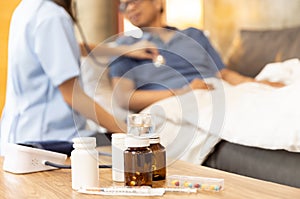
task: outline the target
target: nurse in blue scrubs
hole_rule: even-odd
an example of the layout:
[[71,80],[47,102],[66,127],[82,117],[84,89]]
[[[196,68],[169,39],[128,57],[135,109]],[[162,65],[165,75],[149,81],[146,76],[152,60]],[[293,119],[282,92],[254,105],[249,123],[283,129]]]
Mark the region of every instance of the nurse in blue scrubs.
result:
[[[80,50],[74,34],[73,25],[73,19],[70,11],[71,4],[71,0],[22,0],[13,15],[11,22],[9,40],[8,75],[7,84],[6,103],[3,112],[1,124],[1,151],[2,155],[6,143],[20,143],[28,141],[69,140],[78,136],[90,136],[91,132],[85,130],[87,117],[107,129],[110,132],[123,132],[127,129],[125,123],[116,119],[85,94],[80,85],[79,79],[80,73]],[[132,56],[151,58],[156,55],[156,50],[152,48],[145,50],[141,50],[137,54]],[[123,52],[125,48],[121,48],[111,52],[117,54]],[[151,50],[151,55],[147,52]]]

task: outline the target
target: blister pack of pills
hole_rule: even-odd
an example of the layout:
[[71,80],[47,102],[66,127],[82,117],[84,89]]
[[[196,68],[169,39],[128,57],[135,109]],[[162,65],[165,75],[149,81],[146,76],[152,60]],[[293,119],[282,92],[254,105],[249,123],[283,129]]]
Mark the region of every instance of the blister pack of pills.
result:
[[192,176],[172,175],[167,177],[167,183],[168,187],[195,188],[199,191],[213,191],[217,192],[223,190],[224,188],[224,180],[225,179],[200,177]]

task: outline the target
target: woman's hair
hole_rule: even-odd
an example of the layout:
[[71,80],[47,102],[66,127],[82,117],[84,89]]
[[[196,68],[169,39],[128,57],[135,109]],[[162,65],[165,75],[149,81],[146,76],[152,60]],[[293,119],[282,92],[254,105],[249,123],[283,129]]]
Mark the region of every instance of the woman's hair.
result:
[[74,13],[74,9],[75,9],[72,4],[73,1],[71,0],[53,0],[53,2],[62,7],[66,10],[73,20],[75,22],[76,22],[76,18]]

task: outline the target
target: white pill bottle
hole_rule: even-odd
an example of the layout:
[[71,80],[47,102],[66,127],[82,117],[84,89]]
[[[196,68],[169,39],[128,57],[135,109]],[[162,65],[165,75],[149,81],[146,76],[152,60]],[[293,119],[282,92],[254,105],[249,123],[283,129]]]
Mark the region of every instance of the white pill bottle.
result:
[[71,164],[72,184],[72,189],[77,190],[81,188],[96,187],[100,186],[99,185],[99,180],[98,157],[98,152],[95,147],[96,147],[96,138],[92,137],[79,137],[73,139],[73,146],[74,150],[71,153]]
[[124,152],[127,148],[125,145],[125,140],[126,134],[116,133],[114,134],[112,134],[112,142],[111,140],[112,146],[112,177],[113,181],[118,182],[124,182]]

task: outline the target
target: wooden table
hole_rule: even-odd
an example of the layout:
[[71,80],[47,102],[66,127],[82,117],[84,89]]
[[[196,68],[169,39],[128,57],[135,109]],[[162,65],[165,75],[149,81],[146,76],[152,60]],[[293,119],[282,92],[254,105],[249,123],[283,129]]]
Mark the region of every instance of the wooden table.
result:
[[[182,199],[187,197],[191,198],[212,199],[216,198],[220,199],[224,198],[229,199],[240,199],[244,198],[251,199],[269,199],[273,198],[288,199],[300,198],[300,189],[254,179],[229,173],[201,166],[195,165],[182,161],[178,161],[173,164],[168,166],[167,175],[186,175],[219,178],[223,178],[225,181],[225,190],[218,192],[213,192],[203,191],[196,194],[176,193],[166,193],[163,198],[170,198],[174,199],[178,198]],[[71,189],[71,169],[62,169],[18,175],[6,172],[2,170],[3,161],[3,157],[0,157],[0,198],[10,199],[21,198],[47,198],[51,199],[60,198],[84,198],[111,198],[111,196],[88,195],[79,193]],[[113,183],[111,177],[111,169],[100,169],[100,185],[104,187],[114,185],[124,185],[121,183]],[[110,158],[100,156],[100,164],[105,164],[111,162]],[[113,198],[133,198],[137,199],[146,197],[136,197],[116,196]],[[165,181],[161,181],[154,184],[155,187],[165,185]],[[150,197],[153,198],[160,198],[162,197]],[[69,160],[66,164],[70,164]]]

